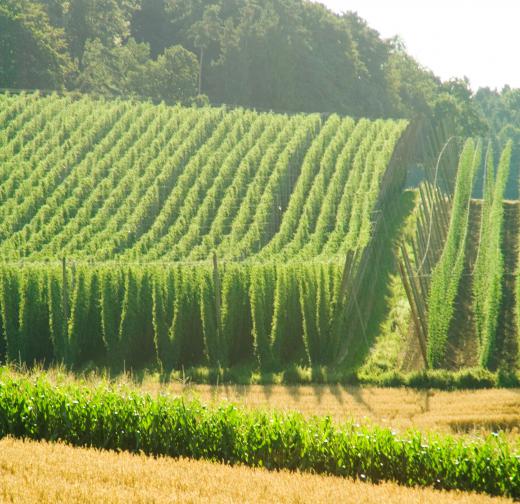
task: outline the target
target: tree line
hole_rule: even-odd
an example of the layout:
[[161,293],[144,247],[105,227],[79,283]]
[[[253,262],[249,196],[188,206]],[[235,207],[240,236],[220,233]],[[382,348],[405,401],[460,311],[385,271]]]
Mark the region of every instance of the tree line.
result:
[[492,129],[485,109],[477,103],[465,78],[443,82],[411,57],[398,37],[386,41],[355,13],[335,14],[322,5],[306,0],[113,0],[4,0],[0,6],[0,88],[69,90],[112,96],[135,96],[168,102],[226,104],[288,112],[340,113],[358,117],[425,117],[433,122],[449,121],[451,130],[463,135],[481,135]]

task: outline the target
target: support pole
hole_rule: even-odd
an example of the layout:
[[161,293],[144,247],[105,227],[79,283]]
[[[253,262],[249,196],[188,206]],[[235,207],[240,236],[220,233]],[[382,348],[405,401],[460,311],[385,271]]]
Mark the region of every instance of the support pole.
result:
[[67,323],[69,317],[68,296],[68,287],[67,268],[66,259],[64,256],[62,259],[62,308],[64,316],[65,324]]
[[218,260],[216,252],[213,252],[213,275],[215,290],[215,307],[217,326],[218,336],[220,341],[221,331],[221,284],[218,264]]
[[412,292],[403,263],[399,259],[398,263],[399,269],[405,290],[410,304],[413,321],[416,328],[416,332],[420,349],[424,364],[426,369],[428,369],[428,364],[426,348],[426,343],[425,338],[423,334],[423,328],[420,322],[420,317],[418,313],[417,307]]

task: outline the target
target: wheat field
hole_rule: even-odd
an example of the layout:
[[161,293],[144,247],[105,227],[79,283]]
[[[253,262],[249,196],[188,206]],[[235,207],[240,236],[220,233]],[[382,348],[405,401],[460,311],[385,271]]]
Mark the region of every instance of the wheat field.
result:
[[183,459],[158,458],[72,447],[61,444],[16,440],[5,437],[0,443],[0,501],[5,502],[47,504],[61,502],[89,503],[93,502],[114,503],[231,503],[235,502],[246,503],[297,503],[310,502],[318,504],[339,501],[349,503],[431,503],[440,504],[456,502],[477,504],[511,502],[507,500],[472,494],[400,487],[394,484],[375,485],[334,477],[277,472],[241,467],[232,467],[208,462]]

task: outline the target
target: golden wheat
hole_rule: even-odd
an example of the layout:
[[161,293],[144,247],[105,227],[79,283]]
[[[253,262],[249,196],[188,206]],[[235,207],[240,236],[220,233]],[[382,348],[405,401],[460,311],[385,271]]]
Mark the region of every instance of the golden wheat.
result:
[[316,504],[333,502],[406,504],[411,503],[492,503],[511,502],[506,499],[494,499],[474,494],[407,488],[392,484],[371,485],[362,482],[333,477],[245,468],[184,459],[155,458],[137,455],[71,447],[61,444],[17,440],[6,438],[0,441],[0,498],[2,502],[50,504],[60,502],[93,503],[207,503],[296,503],[311,502]]

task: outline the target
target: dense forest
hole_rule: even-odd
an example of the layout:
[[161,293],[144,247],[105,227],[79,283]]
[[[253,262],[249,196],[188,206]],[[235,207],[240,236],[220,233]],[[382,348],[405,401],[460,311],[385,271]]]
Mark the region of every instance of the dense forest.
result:
[[342,113],[357,117],[425,117],[436,122],[449,120],[456,133],[464,135],[499,133],[507,123],[517,124],[518,98],[515,91],[507,89],[502,95],[484,88],[474,96],[466,79],[442,81],[412,58],[399,38],[385,40],[355,13],[335,14],[322,5],[304,0],[96,0],[3,0],[0,6],[0,88],[80,91],[111,96],[133,96],[168,102],[225,104],[286,112]]

